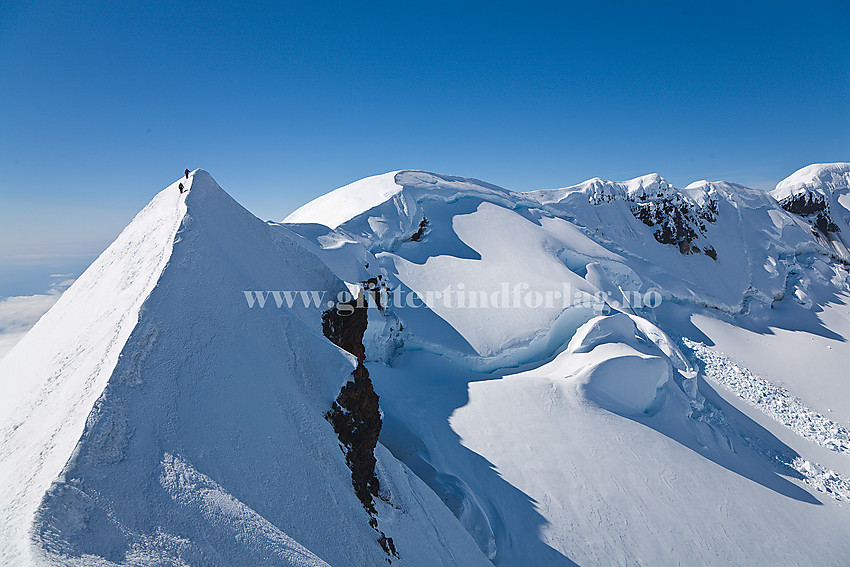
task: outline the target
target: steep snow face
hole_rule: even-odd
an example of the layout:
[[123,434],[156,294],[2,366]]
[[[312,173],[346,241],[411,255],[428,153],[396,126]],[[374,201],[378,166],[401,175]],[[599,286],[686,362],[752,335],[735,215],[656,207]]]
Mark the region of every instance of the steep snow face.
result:
[[134,219],[111,246],[93,263],[23,339],[0,362],[0,381],[4,394],[0,399],[0,496],[4,510],[0,522],[0,565],[25,565],[29,560],[28,532],[32,525],[33,514],[47,489],[58,476],[80,438],[94,402],[101,394],[130,335],[138,322],[140,309],[156,284],[171,255],[171,245],[187,210],[176,182],[157,195]]
[[[679,190],[655,174],[620,183],[595,179],[567,189],[521,194],[474,180],[409,170],[349,184],[292,214],[292,223],[263,223],[239,206],[204,171],[196,171],[186,195],[172,187],[160,194],[109,250],[0,364],[0,382],[13,396],[1,402],[0,443],[0,562],[18,565],[278,565],[397,565],[750,564],[841,564],[850,553],[848,491],[846,375],[840,362],[846,351],[850,274],[837,257],[834,233],[814,234],[808,218],[785,209],[767,193],[724,182],[698,182]],[[366,485],[372,508],[354,493],[353,472],[327,414],[354,371],[355,383],[331,421],[351,418],[359,397],[368,397],[370,424],[383,423],[377,447]],[[358,358],[331,344],[321,332],[328,298],[365,284],[374,287],[362,345],[352,345],[347,332],[329,333]],[[264,290],[316,290],[293,303]],[[840,175],[823,182],[841,203]],[[368,374],[379,399],[368,389],[355,384]],[[665,299],[659,308],[646,300],[655,290]],[[781,378],[781,367],[795,368],[795,377]],[[794,351],[818,360],[795,360]],[[818,348],[838,351],[818,358]]]
[[[346,286],[286,229],[266,225],[239,206],[204,171],[196,171],[189,192],[180,196],[175,186],[166,189],[65,297],[2,364],[3,384],[36,384],[22,393],[11,420],[3,426],[3,498],[13,506],[2,517],[3,564],[98,565],[180,564],[375,565],[391,559],[395,565],[488,564],[469,536],[431,490],[378,446],[376,471],[382,490],[375,502],[377,527],[394,541],[399,558],[387,556],[355,491],[338,438],[324,416],[355,367],[354,358],[326,340],[320,327],[323,305],[249,307],[244,290],[323,290],[331,297]],[[38,348],[45,365],[25,364],[28,348]],[[97,281],[112,283],[119,281],[102,305]],[[48,340],[59,331],[78,334],[53,346]],[[114,310],[131,319],[125,328],[108,317]],[[91,317],[91,326],[78,330],[76,317]],[[86,366],[73,358],[90,352]],[[91,299],[77,307],[76,298]]]

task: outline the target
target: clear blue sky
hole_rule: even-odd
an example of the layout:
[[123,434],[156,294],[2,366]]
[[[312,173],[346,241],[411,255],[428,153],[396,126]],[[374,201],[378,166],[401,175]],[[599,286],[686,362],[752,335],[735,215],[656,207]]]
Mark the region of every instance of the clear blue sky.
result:
[[595,176],[620,180],[656,170],[678,186],[700,178],[724,179],[765,188],[809,162],[850,160],[850,4],[846,0],[802,2],[588,2],[584,3],[362,2],[237,3],[11,2],[0,0],[0,272],[0,293],[22,263],[73,264],[100,252],[143,205],[186,167],[208,169],[225,189],[261,218],[279,219],[311,198],[358,178],[395,169],[416,168],[480,178],[516,190],[565,186]]

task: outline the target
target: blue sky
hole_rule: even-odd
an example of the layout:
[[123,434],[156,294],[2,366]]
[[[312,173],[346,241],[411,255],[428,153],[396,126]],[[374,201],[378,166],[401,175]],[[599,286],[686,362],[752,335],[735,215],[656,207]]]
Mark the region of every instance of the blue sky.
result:
[[78,270],[98,254],[149,199],[188,167],[208,169],[225,189],[259,217],[278,220],[311,198],[361,177],[400,168],[415,168],[480,178],[516,190],[565,186],[595,176],[622,180],[655,170],[679,186],[700,178],[723,179],[766,188],[808,162],[850,160],[850,5],[846,1],[784,2],[405,3],[399,2],[206,3],[0,2],[0,297],[43,284],[50,273]]

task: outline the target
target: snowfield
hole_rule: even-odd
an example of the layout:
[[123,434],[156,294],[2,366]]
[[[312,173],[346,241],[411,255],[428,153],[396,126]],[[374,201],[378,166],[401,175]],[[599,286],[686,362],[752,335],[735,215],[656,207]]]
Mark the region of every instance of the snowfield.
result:
[[[417,171],[397,171],[361,180],[321,196],[280,222],[261,222],[228,196],[204,170],[163,190],[0,363],[0,565],[446,565],[846,565],[850,552],[850,383],[846,368],[850,347],[850,277],[846,236],[850,228],[850,164],[819,164],[799,170],[770,193],[722,181],[702,181],[677,189],[656,173],[620,183],[596,179],[561,189],[517,193],[477,180]],[[330,299],[347,290],[362,294],[370,306],[343,317],[330,304],[251,302],[248,289],[260,294],[312,290]],[[393,292],[416,301],[392,302]]]

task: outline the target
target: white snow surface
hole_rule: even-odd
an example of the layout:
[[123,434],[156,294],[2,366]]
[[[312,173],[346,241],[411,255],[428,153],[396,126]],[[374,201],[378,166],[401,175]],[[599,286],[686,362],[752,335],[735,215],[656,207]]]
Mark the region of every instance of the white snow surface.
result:
[[35,326],[0,362],[0,379],[4,393],[0,403],[0,414],[3,418],[0,447],[0,488],[3,504],[2,527],[0,531],[0,564],[24,564],[30,557],[28,534],[33,522],[32,517],[49,486],[58,476],[79,440],[94,402],[101,394],[118,360],[119,354],[138,321],[139,309],[155,285],[172,252],[170,247],[186,210],[175,183],[156,196],[150,203]]
[[809,191],[816,191],[822,194],[830,194],[838,192],[846,192],[850,187],[850,163],[829,163],[825,164],[813,164],[802,168],[778,183],[776,187],[771,193],[776,200],[780,201],[787,197],[800,194]]
[[[131,565],[410,565],[843,565],[850,556],[850,457],[847,450],[850,403],[845,361],[850,337],[850,273],[838,247],[776,201],[783,191],[824,190],[841,206],[847,163],[806,167],[770,193],[722,181],[702,181],[677,189],[656,173],[620,183],[595,179],[562,189],[519,194],[478,180],[417,171],[392,172],[350,184],[304,206],[281,223],[262,223],[229,198],[204,171],[195,171],[188,194],[167,187],[0,363],[0,382],[12,395],[0,403],[0,497],[0,564]],[[375,521],[398,548],[398,557],[387,557],[351,484],[350,472],[325,414],[356,362],[321,336],[321,305],[290,308],[247,306],[244,290],[321,290],[331,295],[369,280],[390,293],[368,315],[366,363],[380,400],[383,424],[376,456],[381,489]]]
[[[249,308],[242,290],[317,289],[335,293],[345,285],[289,232],[269,227],[239,206],[203,171],[195,171],[181,196],[175,184],[163,190],[0,364],[0,379],[8,395],[3,401],[0,539],[0,565],[368,565],[387,562],[369,517],[352,490],[351,476],[336,436],[324,415],[354,367],[353,358],[322,337],[319,308]],[[378,527],[395,541],[399,565],[475,565],[487,562],[457,520],[425,485],[383,450],[376,453],[383,497],[376,502]]]
[[352,217],[383,203],[401,191],[401,187],[394,182],[396,172],[389,172],[384,174],[365,178],[321,196],[289,215],[283,222],[290,223],[313,222],[326,225],[330,228],[335,228]]
[[[765,429],[761,408],[742,403],[735,392],[710,386],[717,377],[776,395],[780,408],[799,408],[797,415],[826,435],[845,431],[834,421],[819,421],[807,407],[806,375],[798,375],[794,388],[772,387],[735,363],[706,366],[704,360],[728,360],[683,354],[670,334],[698,342],[735,342],[722,325],[755,331],[764,345],[757,360],[768,362],[771,343],[784,350],[783,334],[828,332],[818,323],[821,311],[847,317],[848,268],[835,260],[834,249],[814,236],[806,220],[784,210],[769,193],[731,183],[700,181],[678,190],[656,174],[620,183],[596,179],[564,189],[519,194],[475,180],[406,170],[394,175],[400,191],[370,209],[350,208],[351,217],[330,231],[306,223],[291,227],[341,278],[351,282],[381,275],[384,286],[427,295],[451,287],[493,293],[504,283],[542,294],[567,282],[580,301],[552,307],[455,308],[438,296],[419,308],[394,303],[370,314],[370,368],[386,418],[381,441],[444,500],[489,558],[499,565],[636,564],[842,565],[850,550],[845,536],[850,528],[846,499],[845,455],[811,443],[805,432],[775,421]],[[836,358],[812,361],[819,374],[817,393],[846,391],[848,381]],[[689,245],[655,237],[660,224],[678,215]],[[603,293],[612,310],[600,313],[580,300]],[[634,303],[652,290],[664,297],[657,311]],[[297,213],[299,223],[323,222],[310,204]],[[658,215],[651,227],[638,216],[643,206]],[[715,321],[708,337],[690,318]],[[850,407],[843,397],[832,404],[842,416]],[[846,341],[845,326],[837,325],[833,340]],[[794,367],[805,373],[805,358]]]

